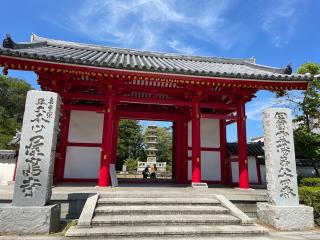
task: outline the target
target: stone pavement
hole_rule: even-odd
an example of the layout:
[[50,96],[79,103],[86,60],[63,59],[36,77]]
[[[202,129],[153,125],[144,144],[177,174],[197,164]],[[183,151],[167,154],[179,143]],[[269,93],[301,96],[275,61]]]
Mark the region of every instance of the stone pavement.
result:
[[[215,185],[211,186],[209,184],[209,188],[204,190],[196,190],[192,189],[189,185],[181,184],[148,184],[150,183],[143,184],[139,183],[139,184],[132,183],[126,184],[120,184],[118,188],[104,187],[97,187],[95,183],[63,183],[53,187],[51,200],[62,199],[66,198],[67,200],[67,195],[71,193],[97,193],[101,194],[106,193],[118,193],[131,191],[132,193],[147,192],[154,193],[165,192],[171,194],[178,192],[185,192],[185,193],[194,191],[201,192],[208,194],[218,194],[223,195],[230,200],[247,200],[266,201],[266,189],[257,189],[241,190],[237,188],[225,187]],[[10,185],[8,186],[0,186],[0,200],[11,200],[14,186]]]
[[[320,228],[315,230],[296,232],[272,232],[268,234],[270,235],[258,237],[253,236],[251,237],[246,237],[236,236],[236,240],[320,240]],[[57,235],[47,235],[25,236],[26,235],[20,236],[0,236],[0,240],[58,240],[70,240],[70,238],[61,236]],[[204,238],[200,236],[198,237],[188,238],[184,237],[156,238],[154,239],[167,240],[224,240],[235,240],[235,238],[230,236],[226,237],[220,236],[206,237]],[[136,239],[131,237],[130,240],[144,240],[144,238],[139,237],[141,238]],[[110,240],[118,240],[122,238],[114,238],[116,239],[107,238]],[[145,238],[147,240],[154,240],[151,238]],[[101,237],[96,239],[102,239]],[[75,240],[75,238],[71,238]]]

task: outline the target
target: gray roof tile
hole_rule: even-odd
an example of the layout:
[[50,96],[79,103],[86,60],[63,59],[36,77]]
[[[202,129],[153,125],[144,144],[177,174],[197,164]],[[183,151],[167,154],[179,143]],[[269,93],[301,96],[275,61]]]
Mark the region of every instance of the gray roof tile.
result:
[[[248,156],[263,156],[264,154],[264,150],[263,148],[264,144],[262,143],[249,143],[248,142],[247,147]],[[231,156],[237,156],[238,154],[238,144],[236,143],[227,143],[227,153]]]
[[4,41],[4,46],[0,48],[0,55],[5,55],[56,62],[67,63],[71,63],[81,65],[96,66],[120,69],[137,70],[153,72],[174,73],[190,75],[235,78],[245,78],[271,80],[311,80],[310,76],[306,75],[290,75],[284,74],[284,68],[276,68],[255,64],[255,59],[251,58],[245,59],[235,59],[191,56],[163,53],[144,51],[129,49],[108,47],[70,42],[63,41],[44,38],[33,34],[31,43],[14,43],[8,36]]

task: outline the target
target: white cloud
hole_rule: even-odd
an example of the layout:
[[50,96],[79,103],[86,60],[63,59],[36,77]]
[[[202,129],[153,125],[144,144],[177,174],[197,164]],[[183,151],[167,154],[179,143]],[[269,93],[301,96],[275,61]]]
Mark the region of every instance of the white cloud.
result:
[[246,114],[248,119],[250,120],[262,122],[262,113],[264,109],[272,107],[272,108],[281,107],[289,108],[293,111],[292,112],[293,115],[297,115],[299,112],[298,105],[295,103],[301,102],[303,98],[303,92],[298,90],[288,91],[288,96],[278,97],[270,95],[270,93],[266,96],[262,97],[262,95],[255,98],[253,100],[246,104]]
[[275,103],[274,102],[274,98],[270,97],[269,98],[263,99],[254,99],[246,105],[246,114],[248,119],[251,120],[256,121],[260,121],[261,123],[262,117],[262,111],[267,108],[272,107],[274,107]]
[[63,25],[75,31],[87,36],[94,40],[118,46],[143,49],[148,50],[158,50],[173,51],[183,53],[192,54],[201,50],[192,46],[191,40],[198,40],[204,44],[215,45],[224,50],[228,50],[234,46],[239,35],[239,25],[230,23],[226,16],[229,10],[235,6],[235,1],[228,0],[220,1],[184,1],[174,0],[170,1],[162,0],[119,0],[115,1],[107,0],[87,0],[65,19]]
[[280,99],[278,99],[274,97],[266,97],[268,98],[254,99],[246,105],[246,114],[248,119],[255,121],[262,121],[262,113],[264,109],[272,107],[283,107],[287,104],[285,102],[281,102]]
[[262,18],[262,24],[261,26],[262,30],[268,34],[272,42],[276,47],[280,48],[287,44],[288,44],[295,32],[295,27],[298,20],[301,14],[301,9],[299,9],[298,1],[294,0],[283,0],[281,1],[269,1],[267,6],[265,6],[263,11]]
[[187,54],[193,54],[198,51],[196,50],[198,49],[196,49],[192,47],[182,43],[176,40],[171,40],[173,41],[168,41],[168,44],[171,49],[175,50],[175,52]]

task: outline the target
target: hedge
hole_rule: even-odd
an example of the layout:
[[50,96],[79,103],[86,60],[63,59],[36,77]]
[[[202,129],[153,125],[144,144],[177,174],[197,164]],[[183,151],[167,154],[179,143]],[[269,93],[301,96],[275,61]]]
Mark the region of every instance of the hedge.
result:
[[300,203],[306,205],[310,206],[314,208],[314,215],[315,223],[318,225],[320,225],[320,186],[313,187],[307,186],[301,186],[303,187],[299,187],[299,193]]
[[299,186],[319,186],[320,188],[320,178],[304,178],[300,180],[300,182]]

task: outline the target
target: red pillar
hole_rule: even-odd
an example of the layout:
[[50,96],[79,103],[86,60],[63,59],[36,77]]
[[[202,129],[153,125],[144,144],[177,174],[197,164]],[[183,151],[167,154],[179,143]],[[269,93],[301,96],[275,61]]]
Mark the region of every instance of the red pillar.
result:
[[182,158],[181,161],[182,166],[181,167],[181,177],[182,181],[187,181],[188,179],[188,119],[186,118],[185,117],[182,121],[181,127],[182,129],[181,137],[182,142],[181,157]]
[[200,109],[199,98],[195,98],[192,102],[192,182],[201,182],[201,154],[200,147],[201,149],[200,126]]
[[221,180],[223,184],[227,184],[228,176],[228,172],[226,154],[227,149],[226,147],[227,143],[226,138],[226,120],[224,119],[220,119],[219,124],[220,122],[220,150],[221,168]]
[[179,158],[177,149],[178,150],[178,138],[177,129],[177,122],[175,121],[173,121],[172,130],[172,165],[172,179],[176,179],[177,177],[177,169],[179,166],[179,164],[177,162]]
[[112,94],[112,87],[110,84],[108,87],[106,103],[106,108],[104,114],[103,132],[103,136],[101,150],[101,160],[99,176],[98,185],[101,187],[105,186],[109,186],[110,182],[109,166],[111,161],[112,139],[113,118],[114,104],[114,100]]
[[238,115],[237,122],[238,142],[238,153],[239,173],[239,188],[247,189],[249,187],[248,172],[247,142],[246,135],[246,122],[245,109],[245,105],[241,103],[238,107],[237,112],[237,117]]
[[118,138],[118,134],[119,120],[121,120],[117,117],[118,118],[114,118],[113,129],[112,147],[111,158],[111,162],[112,164],[116,164],[116,156],[117,150]]
[[68,110],[63,110],[62,108],[62,115],[60,129],[60,138],[59,151],[59,155],[57,159],[56,158],[55,171],[55,178],[57,182],[59,182],[63,181],[64,176],[65,162],[68,140],[69,129],[70,115],[70,111]]

